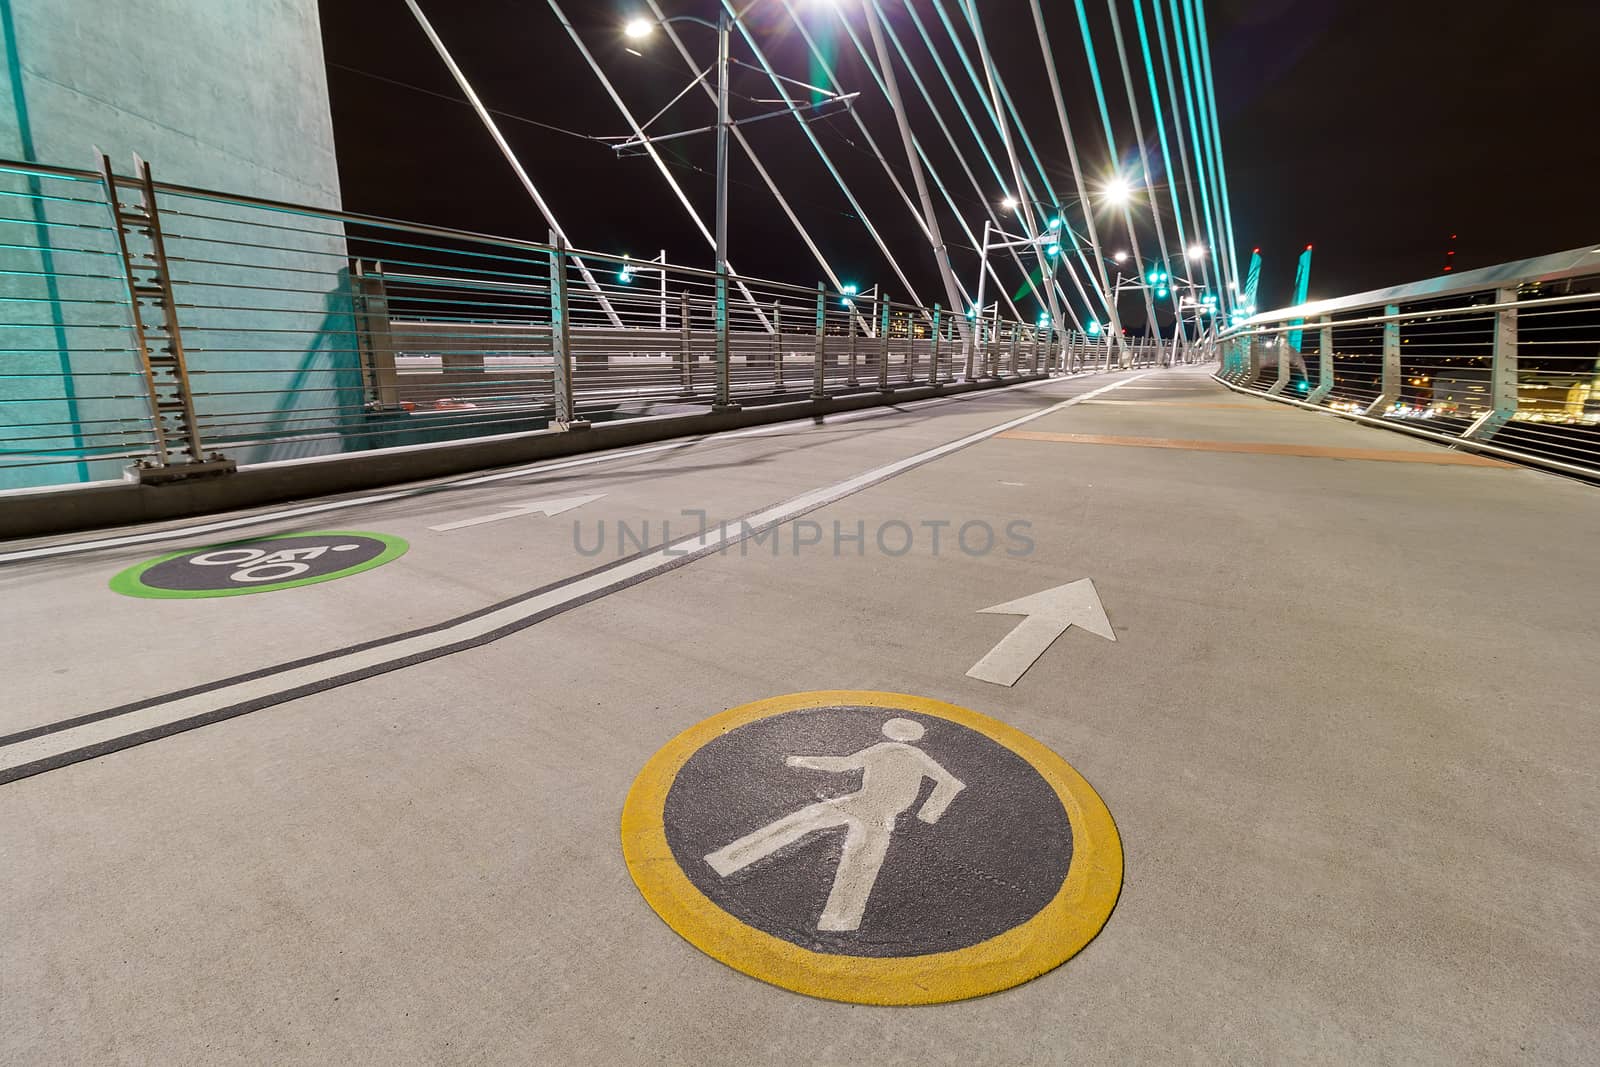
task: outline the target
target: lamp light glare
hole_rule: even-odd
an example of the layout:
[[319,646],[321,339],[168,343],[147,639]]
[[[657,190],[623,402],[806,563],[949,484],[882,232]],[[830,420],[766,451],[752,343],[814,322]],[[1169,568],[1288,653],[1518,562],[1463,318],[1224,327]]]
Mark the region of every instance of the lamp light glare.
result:
[[625,24],[623,32],[626,37],[633,40],[640,40],[651,35],[654,28],[653,22],[647,18],[640,17],[630,20]]

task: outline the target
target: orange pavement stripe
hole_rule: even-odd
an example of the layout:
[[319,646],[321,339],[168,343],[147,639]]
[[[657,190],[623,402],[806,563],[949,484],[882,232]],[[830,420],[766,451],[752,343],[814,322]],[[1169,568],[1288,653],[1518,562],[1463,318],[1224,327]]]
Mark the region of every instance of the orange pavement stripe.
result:
[[1245,409],[1261,411],[1287,411],[1283,408],[1255,403],[1229,403],[1161,400],[1105,400],[1097,399],[1085,402],[1086,404],[1097,405],[1106,404],[1140,406],[1174,406],[1217,409]]
[[1047,442],[1206,451],[1425,464],[1509,468],[1511,464],[1470,454],[1444,451],[1401,451],[1330,447],[1261,442],[1208,441],[1013,430],[996,435],[1001,438]]

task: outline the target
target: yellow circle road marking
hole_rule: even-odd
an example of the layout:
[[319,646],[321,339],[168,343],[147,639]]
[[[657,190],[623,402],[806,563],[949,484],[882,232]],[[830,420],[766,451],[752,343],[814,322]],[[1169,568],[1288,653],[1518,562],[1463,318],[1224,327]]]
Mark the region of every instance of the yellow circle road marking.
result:
[[[780,987],[821,998],[869,1004],[900,1005],[948,1002],[1011,988],[1053,969],[1081,950],[1105,925],[1120,893],[1123,864],[1121,842],[1111,815],[1091,786],[1063,759],[1031,737],[993,718],[930,698],[873,691],[820,691],[781,696],[749,703],[703,720],[671,740],[646,763],[628,792],[621,818],[622,847],[631,875],[647,902],[671,928],[705,953],[738,970]],[[1066,877],[1053,898],[1031,918],[992,938],[962,949],[910,956],[859,956],[811,951],[742,922],[713,902],[688,878],[669,845],[664,814],[669,791],[687,762],[703,747],[739,727],[791,711],[839,706],[876,707],[945,719],[983,735],[1027,762],[1054,791],[1066,812],[1072,836],[1072,853]]]

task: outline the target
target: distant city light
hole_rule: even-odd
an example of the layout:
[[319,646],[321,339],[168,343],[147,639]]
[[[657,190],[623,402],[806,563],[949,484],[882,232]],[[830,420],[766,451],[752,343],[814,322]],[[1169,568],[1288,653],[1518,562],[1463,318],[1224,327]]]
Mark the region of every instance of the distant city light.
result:
[[1086,332],[1092,336],[1099,335],[1101,331],[1101,324],[1096,319],[1090,319],[1086,325]]

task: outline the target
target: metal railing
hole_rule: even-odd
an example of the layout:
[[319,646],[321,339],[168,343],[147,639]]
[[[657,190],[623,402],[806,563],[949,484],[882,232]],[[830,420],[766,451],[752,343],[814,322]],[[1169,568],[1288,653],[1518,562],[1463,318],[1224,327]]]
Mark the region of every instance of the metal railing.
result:
[[1600,245],[1257,315],[1221,335],[1219,379],[1237,388],[1327,410],[1469,449],[1585,477],[1600,475]]
[[156,480],[264,462],[549,429],[577,430],[610,421],[976,380],[1019,378],[1155,363],[1171,355],[1144,339],[1107,340],[1004,319],[969,320],[945,310],[752,278],[730,278],[726,314],[718,316],[715,273],[665,263],[183,187],[113,173],[0,161],[0,490],[137,477]]

